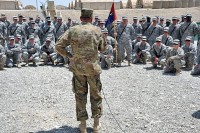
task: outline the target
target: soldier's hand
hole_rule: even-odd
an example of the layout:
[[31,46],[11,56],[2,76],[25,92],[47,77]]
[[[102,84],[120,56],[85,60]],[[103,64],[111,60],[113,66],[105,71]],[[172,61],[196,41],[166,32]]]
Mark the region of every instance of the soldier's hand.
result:
[[34,58],[32,57],[30,57],[29,60],[30,61]]

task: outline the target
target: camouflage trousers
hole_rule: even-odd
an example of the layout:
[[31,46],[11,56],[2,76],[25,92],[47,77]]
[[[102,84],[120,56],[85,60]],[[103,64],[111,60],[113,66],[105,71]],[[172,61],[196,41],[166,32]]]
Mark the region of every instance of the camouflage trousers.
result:
[[132,57],[131,54],[132,56],[132,44],[130,43],[126,44],[122,44],[118,45],[118,58],[117,56],[118,60],[118,63],[122,63],[121,62],[124,56],[125,50],[127,55],[127,60],[130,61],[131,61]]
[[88,87],[88,83],[90,87],[90,98],[92,114],[92,118],[97,117],[99,117],[99,119],[102,115],[102,98],[101,93],[102,85],[100,79],[100,75],[93,76],[89,76],[77,75],[74,73],[73,74],[72,84],[73,86],[73,92],[75,93],[76,105],[76,111],[77,121],[81,121],[89,119],[88,118],[88,114],[86,108],[87,101]]
[[48,55],[46,52],[43,52],[41,55],[43,60],[45,61],[43,62],[55,61],[56,59],[56,53],[49,54],[49,58]]
[[151,57],[151,61],[153,65],[154,66],[161,65],[161,67],[164,67],[164,60],[166,59],[158,58],[158,64],[153,63],[155,62],[155,58],[157,57]]
[[6,66],[9,67],[13,67],[14,65],[15,64],[20,63],[20,53],[12,53],[14,54],[7,55],[6,60]]
[[4,65],[6,61],[6,55],[0,55],[0,70],[4,68]]
[[191,72],[191,75],[200,75],[200,64],[199,64],[195,66]]
[[111,68],[112,62],[113,64],[113,58],[115,57],[111,56],[110,58],[102,57],[101,60],[101,67],[104,68]]
[[146,63],[147,59],[150,59],[151,56],[150,53],[145,51],[146,52],[141,52],[141,55],[139,56],[136,54],[133,55],[133,63],[135,64],[139,62],[141,59],[143,63]]
[[180,69],[185,63],[185,61],[180,59],[175,59],[173,60],[167,61],[166,64],[165,72],[173,72],[175,70],[180,70]]
[[184,58],[185,60],[185,66],[188,68],[192,68],[194,64],[195,60],[195,55],[193,54],[186,54]]
[[[23,52],[22,56],[23,60],[27,63],[29,62],[29,59],[32,55],[27,52]],[[37,63],[40,61],[40,60],[39,56],[35,56],[37,57],[33,57],[32,62]]]

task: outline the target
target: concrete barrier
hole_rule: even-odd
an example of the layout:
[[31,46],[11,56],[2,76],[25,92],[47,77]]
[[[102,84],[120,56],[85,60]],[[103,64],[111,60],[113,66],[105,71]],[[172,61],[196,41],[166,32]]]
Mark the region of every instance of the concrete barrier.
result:
[[182,0],[176,0],[175,3],[175,8],[182,8]]
[[163,1],[162,2],[162,8],[169,8],[169,0],[165,0]]
[[169,8],[175,8],[175,5],[176,1],[174,0],[170,0],[169,3]]
[[182,8],[187,8],[188,6],[188,0],[182,0]]
[[160,0],[156,0],[154,1],[153,2],[153,9],[161,9],[162,7],[162,1]]
[[200,0],[195,0],[195,7],[199,7],[200,5]]
[[189,0],[188,3],[188,7],[194,7],[195,5],[195,0]]

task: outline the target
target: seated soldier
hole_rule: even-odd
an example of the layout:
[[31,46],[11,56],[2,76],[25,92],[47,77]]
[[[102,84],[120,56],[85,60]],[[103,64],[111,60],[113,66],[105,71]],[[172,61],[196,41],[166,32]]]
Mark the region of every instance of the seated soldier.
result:
[[[191,75],[200,75],[200,44],[198,44],[197,49],[197,55],[196,64],[191,72]],[[200,43],[200,42],[199,41],[199,43]]]
[[132,41],[132,53],[134,50],[135,45],[139,42],[141,42],[142,34],[137,34],[137,38],[136,39]]
[[4,65],[6,60],[5,50],[3,46],[1,44],[0,47],[0,70],[3,70],[4,69]]
[[185,43],[182,47],[183,51],[184,49],[185,57],[184,55],[186,69],[188,70],[192,70],[194,64],[196,52],[197,52],[195,47],[193,43],[191,42],[191,38],[190,36],[186,37],[185,42]]
[[18,66],[16,67],[21,68],[20,60],[20,56],[21,48],[19,45],[15,44],[14,36],[10,36],[9,39],[9,43],[7,44],[5,48],[6,56],[6,66],[10,68],[14,66],[15,66],[16,63],[17,65]]
[[162,43],[161,42],[161,38],[159,37],[156,38],[156,43],[154,43],[152,47],[150,53],[151,51],[151,61],[153,65],[154,69],[155,67],[156,69],[157,65],[161,65],[162,68],[165,66],[162,64],[161,63],[164,58],[165,60],[166,52],[166,46]]
[[37,66],[37,64],[40,60],[39,56],[40,52],[40,48],[38,44],[38,43],[35,42],[34,37],[35,36],[31,35],[30,34],[29,39],[28,41],[23,48],[23,52],[22,56],[26,64],[25,66],[28,66],[29,64],[29,62],[33,62],[33,65],[36,66]]
[[55,47],[51,42],[51,38],[47,38],[45,43],[44,44],[41,48],[41,52],[42,58],[44,61],[44,65],[47,65],[49,63],[47,62],[52,62],[53,66],[54,64],[54,62],[56,58]]
[[147,40],[146,36],[143,36],[142,39],[142,41],[137,43],[134,49],[134,53],[133,58],[134,56],[133,63],[134,64],[135,64],[141,61],[142,61],[142,63],[146,64],[148,58],[150,58],[150,45],[145,41]]
[[166,56],[166,62],[165,60],[166,67],[164,69],[164,73],[176,73],[176,75],[180,74],[181,72],[181,68],[184,64],[184,59],[183,61],[184,53],[184,52],[182,48],[180,46],[179,48],[180,42],[178,39],[175,39],[173,43],[173,47],[168,50]]

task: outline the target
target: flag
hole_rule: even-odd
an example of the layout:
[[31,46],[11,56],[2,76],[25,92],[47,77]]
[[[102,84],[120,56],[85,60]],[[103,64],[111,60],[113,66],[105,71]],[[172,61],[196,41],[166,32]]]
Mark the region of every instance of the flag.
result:
[[109,15],[107,21],[105,25],[105,27],[108,27],[111,23],[117,19],[117,18],[114,6],[114,2],[113,2]]

